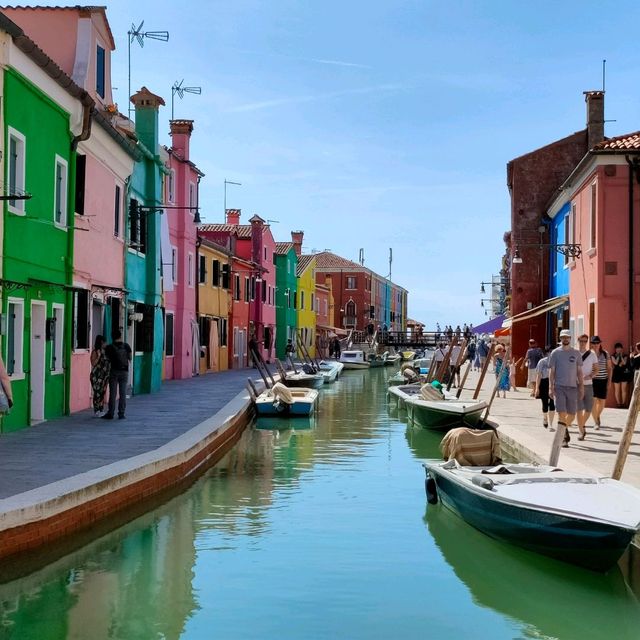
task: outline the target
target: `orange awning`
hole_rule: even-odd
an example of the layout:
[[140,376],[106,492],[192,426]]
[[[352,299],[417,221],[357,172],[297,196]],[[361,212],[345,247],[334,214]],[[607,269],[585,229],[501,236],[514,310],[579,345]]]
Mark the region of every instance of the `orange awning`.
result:
[[341,328],[325,325],[317,324],[316,327],[319,330],[323,330],[334,333],[337,335],[344,335],[344,336],[348,335],[349,331]]

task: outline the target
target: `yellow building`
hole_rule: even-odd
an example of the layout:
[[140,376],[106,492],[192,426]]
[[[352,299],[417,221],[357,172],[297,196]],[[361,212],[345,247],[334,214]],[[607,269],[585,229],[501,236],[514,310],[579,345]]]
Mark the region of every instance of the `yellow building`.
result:
[[201,347],[200,358],[200,373],[228,370],[229,357],[228,352],[229,328],[229,318],[231,307],[230,291],[231,281],[231,257],[226,248],[206,239],[200,238],[198,252],[198,285],[197,300]]
[[296,274],[297,278],[297,300],[296,304],[297,316],[298,339],[302,340],[311,356],[315,358],[316,350],[315,344],[316,330],[316,321],[317,307],[315,274],[316,260],[314,255],[299,255]]

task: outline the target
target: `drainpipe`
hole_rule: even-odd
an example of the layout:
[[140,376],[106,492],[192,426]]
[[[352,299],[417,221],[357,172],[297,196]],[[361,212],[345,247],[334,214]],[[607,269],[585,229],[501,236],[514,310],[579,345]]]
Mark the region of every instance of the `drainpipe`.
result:
[[95,102],[87,92],[83,91],[82,95],[80,96],[80,100],[83,106],[82,125],[82,129],[79,135],[74,137],[71,144],[71,150],[76,151],[79,142],[87,140],[91,134],[92,114],[95,106]]
[[629,167],[628,184],[628,230],[629,228],[628,241],[629,262],[628,271],[628,344],[633,345],[634,296],[634,281],[635,277],[634,272],[634,208],[633,201],[634,193],[633,178],[639,176],[638,171],[639,167],[637,158],[632,159],[628,156],[624,156]]

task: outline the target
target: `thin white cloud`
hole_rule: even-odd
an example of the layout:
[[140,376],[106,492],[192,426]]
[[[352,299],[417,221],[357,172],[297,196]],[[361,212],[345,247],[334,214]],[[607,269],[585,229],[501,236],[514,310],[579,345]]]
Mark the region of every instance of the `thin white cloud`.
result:
[[237,105],[226,110],[228,112],[248,112],[292,104],[298,104],[342,97],[344,96],[375,93],[394,92],[410,88],[408,85],[398,84],[384,84],[364,87],[304,96],[292,96],[268,100]]
[[353,67],[367,69],[373,68],[369,65],[362,64],[337,60],[321,59],[317,59],[313,58],[308,60],[317,63],[329,65],[333,65],[347,67]]
[[373,68],[369,65],[359,63],[340,60],[321,58],[310,58],[275,52],[263,52],[247,49],[243,49],[235,48],[236,51],[253,55],[266,56],[285,58],[302,62],[307,62],[319,64],[368,69]]

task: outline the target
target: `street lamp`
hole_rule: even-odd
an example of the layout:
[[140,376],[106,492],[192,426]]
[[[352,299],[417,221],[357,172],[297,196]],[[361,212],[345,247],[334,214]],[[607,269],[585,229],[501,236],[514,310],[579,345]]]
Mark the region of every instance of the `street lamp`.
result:
[[582,252],[581,245],[575,243],[557,244],[535,243],[518,243],[515,247],[514,254],[512,260],[512,264],[522,264],[524,259],[520,256],[519,247],[548,247],[567,257],[574,258],[579,258]]

